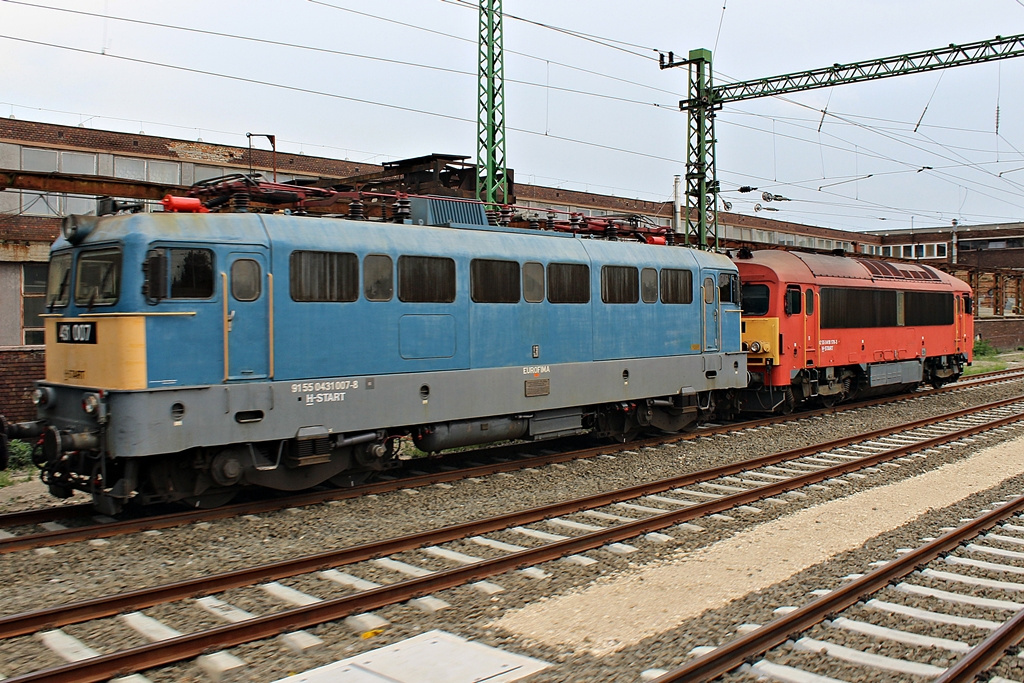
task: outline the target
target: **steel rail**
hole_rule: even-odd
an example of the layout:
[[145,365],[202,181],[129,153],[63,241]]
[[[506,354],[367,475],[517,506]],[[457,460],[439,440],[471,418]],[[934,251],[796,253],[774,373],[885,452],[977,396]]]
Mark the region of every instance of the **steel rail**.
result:
[[[355,594],[174,638],[156,643],[9,678],[6,683],[28,683],[38,681],[98,681],[131,672],[168,664],[197,656],[213,648],[225,648],[334,620],[503,573],[511,570],[552,560],[669,527],[682,522],[828,479],[916,451],[933,447],[1024,419],[1024,414],[1015,414],[961,430],[782,481],[731,495],[681,510],[673,511],[496,558],[479,561],[468,566],[442,571]],[[971,528],[987,528],[1024,505],[1024,498],[1009,504],[967,526]],[[952,540],[948,534],[925,547],[937,552],[957,546],[960,537]],[[894,566],[887,565],[867,576],[883,576],[882,586],[893,578]],[[829,594],[812,603],[830,605],[822,614],[837,610],[835,594]],[[790,625],[773,633],[772,638],[784,639],[794,628]],[[852,604],[864,592],[863,588],[848,597]],[[659,681],[686,680],[705,680],[662,677]],[[758,634],[773,626],[774,622],[750,634]],[[916,564],[924,561],[915,552]],[[792,614],[807,612],[805,607]],[[694,662],[712,657],[707,654]],[[1001,401],[996,404],[1004,405],[1013,401]],[[987,527],[981,520],[991,520]],[[849,586],[841,594],[848,595]]]
[[655,679],[655,683],[707,681],[726,673],[820,622],[829,615],[845,609],[887,586],[893,581],[915,571],[918,567],[955,548],[1006,518],[1024,509],[1024,496],[1019,496],[1012,501],[967,523],[857,579],[852,580],[818,599],[747,634],[721,645],[713,651],[698,657]]
[[977,677],[1005,656],[1009,648],[1018,644],[1024,637],[1024,610],[1021,610],[976,646],[967,652],[964,656],[937,678],[933,679],[932,683],[973,683]]
[[[974,376],[980,378],[914,394],[902,394],[803,412],[795,416],[775,416],[707,428],[697,432],[680,435],[662,436],[621,444],[611,444],[582,450],[515,459],[506,462],[377,482],[341,490],[314,491],[281,498],[227,505],[207,510],[188,510],[162,515],[0,538],[0,554],[36,548],[174,527],[202,521],[212,521],[229,517],[270,512],[290,507],[298,507],[354,498],[371,493],[386,493],[402,488],[410,488],[579,459],[626,450],[681,442],[705,436],[755,428],[795,419],[801,419],[872,406],[883,405],[902,400],[1012,379],[1017,375],[1024,377],[1024,371],[1003,370]],[[85,517],[95,512],[90,503],[51,507],[0,515],[0,527],[14,527],[64,519]],[[490,449],[466,457],[495,457],[504,451],[510,452],[523,449],[523,444]]]
[[[551,504],[495,517],[302,557],[129,592],[113,596],[76,602],[0,618],[0,639],[33,632],[41,628],[72,624],[186,598],[201,593],[207,594],[362,561],[428,545],[433,545],[596,508],[795,459],[852,443],[867,441],[1019,402],[1020,398],[1003,400],[977,409],[968,408],[940,418],[928,418],[858,436],[816,444],[618,490]],[[840,465],[695,505],[674,513],[679,518],[673,524],[722,511],[870,465],[893,456],[893,450]],[[899,448],[898,452],[910,451],[962,437],[962,431]],[[987,422],[971,434],[991,428]],[[1011,422],[1022,418],[1013,415]]]

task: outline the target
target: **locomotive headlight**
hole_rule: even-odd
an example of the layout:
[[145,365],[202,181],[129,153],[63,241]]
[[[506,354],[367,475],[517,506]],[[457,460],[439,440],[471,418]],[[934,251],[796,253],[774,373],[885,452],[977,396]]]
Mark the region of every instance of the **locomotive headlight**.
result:
[[81,404],[84,412],[89,415],[95,415],[98,411],[100,403],[99,398],[96,394],[91,394],[91,393],[83,396]]
[[762,347],[761,343],[757,341],[752,341],[749,346],[749,350],[754,353],[758,353],[761,351]]
[[55,394],[52,388],[46,387],[38,387],[31,393],[31,401],[38,407],[43,408],[52,406],[55,401]]

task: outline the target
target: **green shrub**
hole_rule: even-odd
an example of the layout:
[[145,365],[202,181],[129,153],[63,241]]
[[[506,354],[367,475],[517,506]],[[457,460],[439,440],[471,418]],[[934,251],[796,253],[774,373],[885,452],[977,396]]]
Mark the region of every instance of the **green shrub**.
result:
[[13,470],[26,469],[33,466],[31,455],[33,448],[30,444],[15,439],[10,441],[9,448],[9,452],[10,458],[8,467]]
[[994,347],[985,339],[979,339],[975,341],[973,348],[973,353],[975,357],[993,356],[998,354],[998,350]]

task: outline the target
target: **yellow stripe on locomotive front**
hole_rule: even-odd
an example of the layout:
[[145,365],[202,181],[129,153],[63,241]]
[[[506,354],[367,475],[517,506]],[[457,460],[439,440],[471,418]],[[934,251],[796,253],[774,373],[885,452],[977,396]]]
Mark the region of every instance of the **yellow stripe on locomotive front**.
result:
[[146,317],[141,315],[107,315],[99,314],[76,318],[46,317],[45,322],[45,341],[46,347],[45,370],[46,381],[59,384],[114,390],[134,390],[147,389],[146,333]]

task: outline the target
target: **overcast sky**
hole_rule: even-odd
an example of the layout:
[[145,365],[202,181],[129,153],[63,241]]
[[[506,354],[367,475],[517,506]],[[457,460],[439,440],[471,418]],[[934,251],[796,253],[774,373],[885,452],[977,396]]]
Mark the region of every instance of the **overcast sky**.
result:
[[[276,134],[280,150],[376,163],[431,153],[476,155],[477,17],[472,0],[177,0],[1,0],[0,5],[0,116],[242,145],[247,132]],[[686,116],[677,110],[688,80],[685,69],[658,70],[657,51],[713,50],[716,83],[770,76],[1024,32],[1024,0],[636,0],[504,0],[507,158],[519,181],[652,200],[670,200],[673,175],[684,173]],[[742,213],[786,220],[845,229],[896,229],[1024,221],[1024,58],[726,105],[717,118],[718,172],[725,200]],[[793,201],[764,203],[760,191],[784,195]],[[758,193],[736,193],[742,184],[759,187]]]

